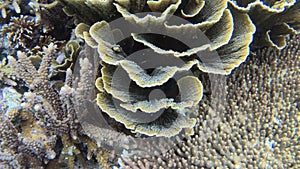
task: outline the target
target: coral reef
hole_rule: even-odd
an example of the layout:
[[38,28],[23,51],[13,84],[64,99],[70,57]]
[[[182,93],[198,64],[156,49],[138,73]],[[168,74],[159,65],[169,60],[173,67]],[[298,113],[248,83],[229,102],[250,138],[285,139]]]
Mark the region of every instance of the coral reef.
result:
[[[54,159],[56,155],[54,148],[55,144],[56,136],[46,132],[45,128],[38,125],[38,121],[32,114],[33,108],[28,105],[22,105],[21,98],[22,95],[13,89],[11,88],[4,88],[1,93],[2,93],[5,103],[1,103],[1,108],[4,113],[5,114],[1,113],[1,150],[1,166],[5,164],[14,168],[20,168],[25,166],[30,168],[35,167],[41,167],[43,163],[48,163],[48,161]],[[24,96],[29,98],[32,97],[33,93],[24,93]]]
[[[29,57],[20,51],[17,54],[17,59],[11,56],[8,57],[8,63],[2,65],[0,73],[3,81],[10,80],[18,89],[21,81],[29,90],[22,95],[13,89],[5,87],[1,92],[2,93],[0,105],[1,109],[1,150],[3,150],[0,161],[3,166],[15,168],[26,167],[30,168],[34,166],[43,168],[51,164],[48,160],[57,160],[59,165],[68,164],[69,168],[74,168],[76,161],[80,161],[79,165],[86,165],[82,151],[88,151],[89,158],[95,155],[101,165],[105,166],[108,162],[107,158],[112,156],[94,144],[86,135],[82,133],[76,117],[72,92],[74,91],[71,83],[72,74],[71,69],[68,69],[65,81],[63,86],[58,88],[50,80],[54,70],[50,70],[53,58],[57,53],[57,48],[52,42],[48,46],[43,48],[43,56],[39,68],[36,70]],[[63,147],[57,147],[60,143]],[[31,162],[28,163],[29,157]],[[86,145],[82,146],[83,142]]]
[[46,0],[40,0],[36,2],[31,2],[28,4],[32,7],[32,11],[34,11],[36,17],[35,19],[37,23],[43,27],[42,29],[43,31],[57,40],[63,40],[70,39],[71,33],[74,25],[73,24],[73,18],[69,17],[62,11],[63,5],[59,4],[58,1]]
[[[142,18],[133,15],[125,8],[120,5],[115,4],[117,10],[129,23],[125,22],[124,25],[128,25],[133,24],[136,30],[131,32],[134,43],[140,43],[150,48],[152,50],[141,54],[146,61],[163,59],[158,63],[166,63],[156,65],[153,62],[152,73],[148,74],[137,60],[133,58],[129,58],[130,47],[120,45],[113,38],[113,32],[108,23],[104,21],[95,23],[90,27],[85,24],[79,24],[76,29],[76,35],[83,38],[92,47],[98,50],[102,62],[101,77],[97,78],[96,85],[101,92],[97,95],[97,102],[100,108],[115,120],[124,124],[127,129],[131,129],[132,132],[144,134],[150,136],[173,136],[179,133],[184,128],[192,128],[196,122],[194,118],[188,119],[190,113],[187,108],[191,108],[196,105],[202,99],[202,85],[200,81],[192,76],[188,76],[176,79],[178,88],[179,95],[171,96],[164,98],[155,98],[149,99],[152,90],[161,90],[165,93],[172,90],[169,86],[172,86],[172,79],[179,72],[188,72],[195,64],[202,72],[228,74],[243,61],[249,53],[249,47],[255,28],[247,15],[239,12],[233,7],[225,10],[226,6],[224,2],[221,7],[214,9],[217,11],[206,12],[205,8],[213,8],[214,3],[206,3],[203,7],[203,11],[199,10],[192,19],[195,24],[175,25],[166,25],[168,19],[177,9],[181,3],[180,0],[165,9],[160,17],[148,15]],[[160,31],[171,37],[176,37],[176,34],[191,39],[195,38],[197,45],[185,51],[181,52],[174,46],[168,46],[160,47],[159,38],[151,39],[151,35],[145,35],[146,32],[155,33]],[[208,37],[209,42],[205,43],[201,37],[196,31],[200,29],[205,32],[205,36]],[[186,63],[175,65],[171,65],[171,59],[175,60],[179,58]],[[127,90],[126,78],[134,82],[129,88],[135,88]],[[208,50],[216,50],[218,56],[207,55]],[[145,122],[144,120],[151,116],[156,116],[158,119]],[[194,56],[195,54],[203,56],[201,59]],[[138,34],[142,29],[144,34],[140,35]],[[143,120],[136,117],[143,115]],[[175,50],[170,50],[164,49],[171,47]],[[118,82],[118,78],[122,79],[122,82]],[[220,29],[220,24],[225,26]],[[188,16],[184,12],[183,16]],[[118,74],[122,74],[122,76],[118,77]],[[130,90],[135,90],[131,94]],[[165,109],[162,114],[161,109]],[[167,123],[164,121],[171,121]]]
[[0,7],[2,14],[0,18],[0,168],[193,168],[299,168],[299,90],[300,44],[299,31],[300,1],[291,0],[138,0],[1,0]]
[[299,36],[290,40],[288,46],[280,52],[274,48],[265,48],[255,51],[253,55],[249,56],[246,62],[232,72],[226,81],[225,87],[220,85],[216,86],[219,95],[224,95],[224,97],[220,96],[214,100],[208,100],[202,99],[198,117],[199,122],[195,127],[195,134],[189,139],[167,152],[158,156],[152,156],[148,158],[142,158],[137,156],[129,158],[123,158],[118,161],[122,168],[299,168],[298,162],[300,157],[298,152],[299,142],[299,89],[300,45],[300,41]]

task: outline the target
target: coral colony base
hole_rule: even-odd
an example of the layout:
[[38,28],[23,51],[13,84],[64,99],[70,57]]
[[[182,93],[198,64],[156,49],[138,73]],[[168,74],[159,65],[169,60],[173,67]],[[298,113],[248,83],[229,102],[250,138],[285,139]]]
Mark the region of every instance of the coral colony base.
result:
[[192,169],[205,168],[255,168],[259,169],[272,168],[299,168],[300,155],[299,132],[300,113],[299,109],[300,73],[300,1],[294,0],[135,0],[0,0],[0,149],[0,168],[122,168],[187,168]]

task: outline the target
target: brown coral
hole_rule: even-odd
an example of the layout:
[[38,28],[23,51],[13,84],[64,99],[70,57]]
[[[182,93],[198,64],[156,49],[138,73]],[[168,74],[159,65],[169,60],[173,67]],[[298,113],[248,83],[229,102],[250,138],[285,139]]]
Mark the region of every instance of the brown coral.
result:
[[28,16],[20,16],[20,18],[14,17],[11,20],[10,24],[2,28],[2,35],[4,36],[6,35],[10,42],[10,43],[18,49],[31,48],[33,44],[33,40],[37,35],[36,28],[37,28],[33,18],[31,18]]
[[[78,36],[85,39],[86,43],[93,48],[97,48],[102,62],[101,76],[96,80],[96,85],[100,92],[97,98],[97,103],[102,110],[117,121],[123,123],[127,129],[131,129],[132,132],[144,134],[150,136],[173,136],[179,133],[184,128],[192,128],[196,122],[194,118],[188,118],[189,114],[194,114],[188,109],[196,106],[202,97],[203,88],[201,83],[198,79],[193,77],[193,73],[189,76],[183,77],[176,79],[177,74],[185,72],[190,72],[191,68],[197,66],[201,71],[211,73],[228,74],[243,61],[249,53],[249,46],[255,29],[247,14],[241,13],[233,5],[226,9],[227,5],[227,1],[207,1],[204,6],[202,3],[197,9],[191,9],[182,2],[182,15],[190,22],[184,22],[180,25],[171,24],[169,18],[178,11],[180,11],[181,0],[170,2],[166,4],[161,1],[156,2],[148,1],[149,7],[155,11],[160,10],[161,14],[157,17],[155,14],[142,17],[130,13],[127,6],[122,3],[115,4],[117,11],[125,18],[113,22],[109,24],[104,21],[98,22],[90,27],[85,24],[79,24],[75,31]],[[131,25],[136,29],[130,32],[134,42],[148,48],[147,52],[135,52],[136,57],[126,55],[131,50],[135,51],[138,50],[126,45],[121,46],[117,44],[123,39],[114,40],[114,33],[122,32],[122,28],[112,29],[109,27],[115,23],[122,23],[122,25]],[[170,36],[185,42],[196,39],[196,41],[186,49],[176,49],[180,46],[173,46],[161,47],[165,43],[161,43],[159,37],[153,37],[154,33]],[[177,86],[178,94],[161,98],[149,99],[152,90],[161,90],[166,93],[173,91],[165,86],[174,86],[172,81],[175,77],[176,81],[175,86]],[[150,73],[144,70],[142,62],[136,60],[140,57],[155,69]],[[196,31],[205,32],[202,36]],[[196,58],[197,53],[201,58]],[[210,52],[215,50],[215,54]],[[122,78],[122,82],[117,80]],[[165,109],[162,114],[161,109]],[[211,8],[215,10],[206,10]],[[127,37],[126,33],[122,35]],[[175,99],[181,96],[179,100]],[[140,117],[144,117],[143,121]]]
[[[286,40],[289,34],[297,34],[299,31],[299,1],[293,0],[281,0],[277,1],[271,0],[266,0],[262,1],[256,0],[232,0],[228,1],[220,0],[215,1],[207,0],[196,1],[192,0],[182,1],[180,8],[174,15],[181,16],[191,22],[203,27],[215,24],[223,14],[225,8],[232,5],[239,10],[237,11],[248,13],[257,29],[255,39],[253,46],[257,48],[264,46],[275,46],[281,50],[286,44]],[[170,0],[164,1],[160,0],[156,1],[148,1],[144,0],[135,2],[136,1],[124,0],[110,0],[101,2],[97,2],[92,0],[70,1],[64,1],[60,1],[64,4],[66,13],[73,16],[77,19],[76,24],[85,23],[90,25],[98,21],[104,20],[107,21],[111,21],[121,16],[120,15],[112,4],[116,2],[132,13],[141,12],[147,12],[151,11],[156,12],[163,12],[170,4],[178,2],[177,0]],[[212,15],[208,13],[214,13]]]
[[[89,159],[93,158],[99,161],[100,166],[108,166],[108,159],[112,158],[112,154],[99,147],[88,137],[82,133],[75,113],[76,107],[74,103],[76,99],[80,101],[80,93],[75,93],[72,84],[72,72],[70,68],[66,72],[66,78],[62,87],[53,85],[51,79],[54,69],[49,69],[57,52],[57,48],[52,42],[48,47],[44,47],[42,60],[37,69],[35,67],[25,53],[19,51],[16,57],[8,56],[8,64],[1,65],[0,74],[11,81],[24,82],[27,88],[22,90],[22,94],[15,92],[12,98],[1,89],[0,106],[1,109],[0,114],[1,119],[0,124],[1,131],[0,134],[0,144],[1,150],[6,150],[0,154],[0,166],[3,167],[21,168],[25,167],[29,168],[38,167],[42,168],[64,166],[66,163],[71,169],[76,165],[85,167],[87,165],[85,159]],[[81,74],[81,78],[86,79],[85,75]],[[82,80],[81,87],[86,86]],[[87,85],[94,86],[92,82]],[[83,151],[88,153],[87,156]],[[8,91],[16,91],[12,89]]]
[[44,34],[42,31],[41,25],[35,22],[34,18],[27,15],[22,15],[19,17],[12,17],[9,24],[5,25],[1,28],[1,32],[2,36],[7,38],[10,43],[11,47],[15,50],[17,50],[25,52],[29,52],[29,54],[37,54],[42,51],[42,48],[52,42],[56,42],[56,45],[60,46],[64,43],[61,41],[55,41],[55,39],[50,36],[46,35],[42,35]]
[[83,22],[84,23],[91,24],[95,22],[100,19],[101,20],[110,20],[113,18],[115,18],[117,13],[114,10],[113,4],[113,0],[106,0],[102,1],[92,0],[59,0],[64,6],[64,10],[68,16],[75,16],[75,23],[79,24],[79,23]]
[[12,8],[13,8],[16,13],[20,13],[21,11],[19,4],[20,4],[20,0],[3,0],[5,1],[1,1],[0,4],[1,14],[3,18],[6,18],[7,16],[7,9]]
[[[299,29],[299,2],[292,0],[248,0],[244,1],[200,0],[162,0],[152,1],[116,0],[98,1],[92,0],[62,1],[66,10],[79,21],[90,25],[79,24],[75,32],[91,47],[85,46],[87,58],[79,59],[80,70],[74,68],[80,47],[78,43],[73,41],[66,45],[65,55],[56,53],[53,49],[52,38],[40,39],[41,26],[26,27],[25,32],[28,36],[17,35],[24,28],[10,29],[13,24],[6,26],[12,45],[18,45],[16,56],[14,49],[6,46],[0,46],[1,59],[9,52],[8,63],[5,58],[0,65],[0,74],[1,86],[11,85],[23,93],[20,94],[8,86],[0,89],[0,101],[0,168],[22,168],[45,167],[50,168],[67,167],[59,164],[66,163],[70,169],[76,166],[84,168],[97,161],[104,168],[110,168],[117,160],[113,153],[121,153],[118,163],[123,168],[279,168],[298,168],[299,126],[299,79],[299,37],[287,48],[280,52],[271,47],[255,51],[241,67],[233,70],[246,59],[254,30],[253,22],[257,27],[253,47],[274,46],[281,49],[286,45],[285,40],[292,34],[297,34]],[[54,27],[51,34],[63,39],[69,38],[69,18],[60,20],[61,6],[57,6],[57,1],[50,5],[37,3],[35,8],[32,1],[30,5],[35,11],[37,21],[43,17],[47,32]],[[128,21],[123,26],[134,25],[139,27],[141,31],[133,31],[122,40],[122,31],[115,29],[112,19],[123,17]],[[201,29],[207,38],[192,45],[186,45],[184,39],[202,39],[202,36],[190,36]],[[91,114],[85,112],[94,105],[95,92],[99,92],[97,101],[102,113],[97,106]],[[84,120],[88,119],[94,123],[81,123],[86,131],[81,130],[75,112]],[[9,98],[6,90],[13,91],[17,101],[2,101]],[[225,77],[206,73],[231,74],[225,85],[221,79]],[[188,22],[172,23],[173,16],[184,18]],[[146,16],[135,12],[160,12]],[[108,123],[116,130],[101,128]],[[59,75],[55,74],[56,70],[65,71]],[[32,53],[39,53],[37,61]],[[142,67],[150,63],[153,67]],[[99,91],[95,91],[94,80]],[[104,119],[93,118],[103,115]],[[63,34],[55,30],[65,30]],[[57,13],[56,17],[46,18]],[[216,53],[207,56],[212,50]],[[22,7],[22,14],[27,13]],[[38,32],[30,35],[30,31]],[[167,34],[158,36],[154,34]]]
[[34,108],[29,106],[28,104],[22,103],[22,99],[30,99],[32,93],[25,93],[25,97],[21,98],[22,95],[17,92],[11,88],[4,88],[1,92],[3,96],[0,103],[2,111],[0,115],[1,119],[0,125],[1,131],[0,139],[1,141],[0,146],[2,151],[1,152],[2,156],[0,160],[0,164],[6,166],[10,166],[14,168],[20,168],[21,166],[25,167],[42,166],[42,163],[46,163],[50,160],[54,159],[56,155],[54,151],[55,141],[55,136],[51,136],[47,131],[38,124],[38,121],[32,113],[32,110],[37,108],[36,104]]
[[274,46],[280,50],[286,46],[286,42],[290,34],[294,35],[299,33],[299,29],[300,3],[299,1],[291,0],[286,0],[274,1],[270,0],[260,1],[250,0],[252,1],[230,1],[233,5],[238,7],[242,11],[247,12],[256,26],[257,30],[254,38],[253,47],[258,48],[264,46]]
[[[290,40],[288,46],[280,52],[275,48],[266,48],[255,51],[253,55],[248,57],[247,61],[238,68],[234,70],[227,80],[227,84],[221,84],[216,86],[216,97],[212,100],[202,100],[198,117],[199,123],[196,124],[195,135],[180,144],[175,148],[166,153],[160,155],[143,158],[137,156],[129,158],[124,156],[119,163],[122,168],[222,168],[299,168],[298,162],[300,157],[298,152],[299,142],[299,89],[300,45],[299,36]],[[220,80],[219,76],[216,80]]]

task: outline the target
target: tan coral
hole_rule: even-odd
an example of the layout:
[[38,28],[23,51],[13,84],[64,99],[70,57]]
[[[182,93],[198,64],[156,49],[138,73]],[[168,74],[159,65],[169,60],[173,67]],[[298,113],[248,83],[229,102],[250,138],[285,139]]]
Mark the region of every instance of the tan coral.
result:
[[[181,3],[181,9],[178,9],[176,15],[184,18],[195,25],[199,28],[204,31],[219,21],[223,14],[225,9],[232,5],[239,11],[248,13],[256,26],[257,30],[253,47],[271,46],[275,46],[281,50],[286,44],[286,40],[291,30],[293,35],[299,32],[299,22],[297,22],[299,14],[299,2],[295,0],[281,0],[277,1],[271,0],[266,0],[262,1],[256,0],[238,0],[236,1],[232,0],[228,1],[224,0],[218,0],[214,1],[210,0],[199,0],[201,1],[191,0],[184,1],[178,0],[170,0],[164,1],[160,0],[156,1],[138,1],[134,3],[129,0],[121,0],[109,1],[110,3],[109,7],[104,10],[111,9],[108,13],[102,14],[97,13],[87,2],[82,0],[75,3],[67,3],[63,2],[68,10],[70,8],[72,12],[67,12],[77,16],[83,22],[90,24],[103,20],[110,21],[121,16],[119,14],[116,10],[124,14],[118,7],[116,8],[112,5],[116,2],[126,10],[132,13],[147,11],[148,6],[152,12],[163,12],[170,6]],[[91,11],[91,18],[82,18],[84,11]],[[96,6],[101,9],[106,8],[102,5],[97,4]],[[288,31],[284,30],[287,25],[290,27]],[[107,17],[110,12],[110,16],[108,19]],[[276,31],[280,28],[281,32]],[[132,9],[137,8],[136,11]],[[73,12],[79,10],[77,13]]]
[[164,99],[145,101],[140,101],[135,103],[127,104],[120,104],[120,106],[124,108],[133,112],[140,110],[144,112],[155,112],[160,110],[160,109],[169,107],[173,109],[183,109],[187,107],[192,107],[193,105],[194,104],[199,102],[202,98],[203,87],[199,80],[192,76],[185,76],[177,81],[177,84],[179,89],[180,95],[181,93],[180,100],[181,102],[177,103],[172,99]]
[[[281,11],[285,10],[285,8],[287,8],[295,4],[296,2],[296,0],[280,0],[276,1],[272,0],[263,0],[262,3],[265,4],[266,7],[272,10],[276,10]],[[243,8],[248,8],[254,4],[258,2],[258,0],[235,0],[237,1],[232,1]]]
[[286,42],[290,34],[294,35],[299,33],[299,15],[300,17],[299,8],[300,4],[299,1],[291,0],[287,0],[273,1],[269,0],[263,1],[252,1],[247,2],[243,1],[237,1],[237,4],[230,0],[230,3],[237,7],[242,11],[249,13],[250,18],[255,24],[257,28],[257,32],[256,32],[253,46],[257,48],[265,46],[274,46],[279,49],[286,47]]
[[[165,110],[159,118],[154,121],[147,123],[136,122],[129,118],[125,116],[133,112],[131,112],[121,108],[116,108],[111,98],[107,95],[101,93],[97,95],[97,103],[102,110],[107,113],[113,118],[118,121],[124,124],[128,129],[132,129],[132,133],[139,133],[144,134],[150,136],[161,136],[170,137],[179,133],[182,129],[187,128],[191,128],[196,124],[196,120],[191,118],[187,118],[174,110]],[[143,118],[147,118],[146,114],[141,114]]]
[[[97,79],[96,87],[103,91],[97,95],[97,102],[100,108],[109,115],[109,116],[122,123],[129,129],[132,129],[132,132],[137,132],[151,136],[155,135],[158,136],[171,136],[177,134],[184,128],[191,128],[195,123],[195,119],[189,119],[175,110],[179,110],[188,111],[183,108],[194,106],[202,97],[202,86],[199,80],[192,77],[185,77],[177,81],[181,95],[181,102],[179,103],[174,102],[173,99],[165,99],[149,101],[138,101],[133,98],[129,99],[135,104],[130,104],[120,103],[120,108],[117,103],[110,95],[106,94],[107,90],[105,91],[101,89],[105,89],[105,83],[110,83],[103,79],[108,75],[104,71],[105,76]],[[142,117],[147,120],[147,114],[155,114],[159,113],[159,110],[163,108],[167,108],[171,106],[171,110],[164,110],[164,112],[159,114],[158,119],[150,123],[143,123],[135,120],[135,118]],[[112,95],[113,96],[118,98],[118,92],[123,99],[125,94],[130,98],[130,93],[123,92],[116,88],[115,90],[111,89]],[[163,124],[164,118],[171,118],[170,121],[168,120],[170,124]],[[194,91],[186,89],[187,85],[195,90]],[[169,114],[171,113],[173,117],[172,118],[163,114]],[[136,112],[137,108],[144,112]],[[167,128],[163,129],[165,125],[171,125]],[[158,107],[153,107],[156,103]],[[139,97],[144,97],[145,92],[144,94]],[[102,70],[106,69],[105,65]]]
[[[137,42],[149,48],[140,53],[138,52],[128,57],[113,36],[118,32],[117,28],[111,29],[109,23],[105,21],[97,22],[90,26],[86,24],[82,23],[78,25],[75,31],[76,35],[84,39],[88,45],[97,50],[102,61],[101,77],[96,80],[96,87],[101,91],[98,95],[97,102],[100,108],[115,120],[124,124],[126,128],[136,132],[150,136],[172,136],[177,134],[184,128],[192,128],[195,123],[192,118],[188,120],[188,115],[191,114],[188,109],[196,106],[201,99],[203,90],[200,81],[188,76],[190,80],[191,84],[199,84],[190,86],[193,90],[189,89],[182,90],[181,80],[176,79],[179,89],[179,93],[183,96],[181,102],[176,102],[171,98],[167,98],[152,100],[147,100],[147,91],[153,90],[159,87],[163,88],[169,85],[171,79],[176,77],[178,73],[186,72],[190,72],[193,66],[197,66],[201,71],[209,73],[228,74],[236,67],[245,60],[249,53],[249,48],[255,28],[247,14],[239,11],[233,6],[227,7],[227,1],[212,1],[200,2],[190,1],[186,4],[179,0],[166,2],[158,1],[156,2],[148,1],[148,6],[155,11],[163,10],[159,16],[149,15],[142,17],[132,14],[125,2],[115,3],[116,11],[120,13],[125,19],[119,22],[124,22],[140,27],[136,30],[145,30],[145,32],[132,32],[130,36]],[[185,37],[187,41],[194,39],[198,40],[189,48],[180,51],[175,47],[171,49],[167,50],[160,47],[155,40],[151,40],[151,36],[147,36],[146,33],[151,33],[164,34],[184,41],[182,37]],[[176,12],[181,4],[184,6],[180,15],[188,20],[181,25],[177,25],[169,24],[168,21]],[[179,118],[165,121],[171,121],[164,129],[161,117],[168,119],[168,117],[164,115],[172,113]],[[147,68],[143,67],[143,62],[136,61],[142,57],[147,61],[148,65],[152,65],[153,71],[149,74],[146,72]],[[149,113],[154,114],[159,118],[151,122],[147,120],[147,124],[137,117],[149,117]],[[135,85],[131,86],[136,93],[131,93],[127,90],[132,80]],[[188,8],[188,4],[200,5],[195,8]],[[159,110],[166,109],[161,115]],[[201,58],[194,57],[197,54],[203,57]],[[194,96],[196,98],[185,97],[189,95]],[[123,76],[116,76],[121,73]],[[185,85],[190,82],[184,82]],[[206,53],[213,53],[209,55]]]
[[59,0],[64,6],[64,10],[67,15],[71,16],[75,16],[76,20],[74,22],[78,24],[82,22],[89,24],[95,23],[94,22],[98,19],[109,20],[115,17],[117,13],[114,10],[113,5],[112,5],[114,0],[106,0],[102,1],[92,0]]
[[157,1],[147,1],[147,4],[152,11],[155,12],[163,12],[170,4],[178,2],[178,0],[159,0]]
[[20,13],[21,12],[20,5],[19,7],[20,0],[5,0],[1,2],[0,1],[0,6],[2,17],[5,18],[7,17],[7,8],[10,6],[12,6],[14,9],[16,13]]
[[62,56],[57,57],[55,61],[52,65],[54,69],[58,70],[59,71],[65,71],[69,68],[73,69],[75,62],[78,56],[81,49],[79,43],[75,41],[69,41],[66,45],[64,49],[64,55]]
[[299,168],[298,160],[300,155],[297,153],[299,146],[299,109],[298,105],[299,101],[299,67],[300,63],[299,36],[291,39],[288,46],[280,52],[275,47],[261,49],[256,51],[238,68],[232,72],[229,76],[225,85],[217,85],[217,98],[213,101],[209,101],[204,98],[200,105],[200,112],[198,116],[199,123],[197,123],[194,136],[179,144],[177,148],[171,149],[166,153],[155,156],[155,155],[145,158],[136,156],[132,157],[122,157],[118,164],[123,168],[157,168],[161,167],[166,168],[252,168]]
[[43,48],[52,42],[56,44],[59,48],[65,43],[62,41],[56,41],[53,37],[49,35],[45,35],[42,31],[42,26],[41,24],[36,22],[36,20],[28,15],[21,15],[18,17],[13,17],[11,18],[9,23],[4,25],[1,29],[0,32],[5,39],[7,39],[11,46],[11,48],[17,49],[17,50],[28,53],[27,56],[32,55],[31,59],[35,62],[38,62],[42,59],[40,59]]
[[[164,11],[160,17],[155,17],[147,16],[143,18],[140,18],[129,13],[125,9],[120,6],[116,5],[118,11],[122,14],[125,19],[135,23],[140,26],[148,30],[154,28],[154,30],[159,28],[161,32],[165,32],[176,37],[178,34],[183,37],[187,36],[191,36],[193,31],[198,28],[205,32],[205,34],[210,42],[202,41],[204,39],[200,37],[199,46],[189,50],[185,53],[177,54],[175,51],[173,55],[183,57],[198,53],[203,56],[200,60],[206,60],[207,64],[200,61],[198,66],[200,70],[211,73],[228,74],[230,73],[232,69],[236,67],[245,60],[248,55],[250,50],[249,46],[252,41],[252,36],[255,31],[255,27],[247,14],[239,11],[233,6],[228,7],[231,10],[225,10],[226,4],[220,9],[222,12],[219,16],[212,12],[204,16],[211,15],[209,18],[203,18],[202,22],[192,24],[190,23],[179,25],[165,25],[168,17],[173,14],[175,8],[177,8],[180,1],[176,2],[178,3],[172,5]],[[138,41],[160,53],[167,53],[150,42],[149,42],[145,36],[140,37],[133,34],[133,38]],[[201,46],[208,42],[211,50],[216,50],[220,58],[209,56],[205,57],[205,54],[209,53]],[[201,10],[198,15],[194,18],[201,18]],[[208,8],[215,4],[207,3]],[[187,18],[188,21],[194,22],[192,18]],[[201,50],[202,51],[207,52],[203,54],[202,55]]]

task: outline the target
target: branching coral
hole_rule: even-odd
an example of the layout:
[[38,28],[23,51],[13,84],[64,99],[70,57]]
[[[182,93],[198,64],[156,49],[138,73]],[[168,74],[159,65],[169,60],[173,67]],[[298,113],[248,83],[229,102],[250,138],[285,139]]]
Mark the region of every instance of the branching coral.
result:
[[[9,62],[3,70],[1,70],[7,77],[15,79],[24,81],[26,86],[31,90],[37,93],[41,96],[40,102],[47,102],[47,108],[43,111],[49,115],[42,114],[41,117],[50,128],[54,129],[56,125],[59,129],[57,129],[63,131],[66,126],[62,126],[63,122],[63,118],[67,115],[62,108],[62,103],[59,98],[58,92],[54,89],[51,86],[49,79],[50,72],[49,68],[56,53],[56,47],[53,43],[48,46],[48,48],[44,47],[44,55],[41,63],[37,71],[34,66],[31,62],[29,58],[22,52],[18,52],[17,60],[11,56],[9,58]],[[55,115],[55,119],[51,119],[51,115]],[[50,118],[48,119],[44,117]]]
[[[109,165],[103,162],[113,157],[110,153],[98,147],[92,140],[82,133],[75,114],[76,106],[74,105],[75,99],[80,100],[80,93],[74,93],[75,89],[72,88],[72,72],[70,68],[66,73],[66,77],[63,87],[58,87],[51,83],[51,78],[53,69],[49,69],[57,53],[57,47],[52,43],[43,49],[43,58],[37,70],[29,58],[22,52],[18,52],[17,57],[8,56],[8,63],[2,66],[0,71],[3,76],[12,81],[23,81],[29,90],[21,95],[17,92],[11,97],[7,94],[2,95],[0,106],[1,110],[1,128],[3,128],[1,135],[0,142],[1,149],[6,150],[2,155],[0,161],[2,165],[14,167],[17,163],[20,167],[26,167],[38,166],[43,167],[53,164],[48,160],[58,160],[57,164],[66,163],[72,169],[75,165],[75,161],[79,161],[77,165],[86,165],[85,159],[96,158],[102,166]],[[5,91],[16,91],[5,88],[1,93],[5,93]],[[29,156],[32,156],[29,164],[24,162],[29,160]],[[82,152],[88,150],[88,157]],[[80,76],[84,79],[85,75]],[[85,86],[83,82],[81,85]]]
[[[48,140],[53,146],[49,148],[54,148],[56,142],[50,141],[54,139],[47,138],[52,135],[48,132],[52,130],[52,132],[56,130],[60,132],[63,131],[65,132],[69,127],[63,124],[64,113],[61,107],[62,105],[59,101],[58,95],[55,90],[50,87],[49,80],[49,65],[54,57],[55,51],[55,47],[52,43],[48,48],[44,48],[44,54],[43,60],[38,71],[37,72],[29,59],[24,53],[20,52],[18,54],[18,60],[14,59],[13,57],[9,57],[9,63],[1,70],[7,77],[24,81],[27,87],[36,92],[35,93],[29,92],[25,93],[26,102],[22,103],[19,108],[22,113],[27,113],[27,115],[22,115],[28,119],[22,121],[20,132],[19,134],[20,136],[24,135],[25,138],[18,141],[24,144],[29,146],[37,141]],[[52,155],[42,155],[34,150],[41,151],[43,147],[37,147],[33,145],[28,151],[34,151],[30,152],[36,155],[38,159],[50,156],[49,158],[53,159],[55,157],[55,153]],[[11,111],[7,110],[6,118],[12,118]],[[21,149],[22,146],[17,146],[19,147],[16,153],[19,151],[26,153],[25,149]],[[44,149],[47,150],[47,145],[46,143],[38,143],[42,146],[46,146]],[[8,138],[6,134],[2,136],[3,140]],[[42,133],[42,136],[40,137],[38,133]],[[20,140],[23,137],[18,137]],[[33,115],[32,112],[36,112]],[[11,104],[10,102],[6,104]],[[35,94],[38,93],[39,95]],[[6,126],[5,124],[2,125]]]
[[39,125],[36,118],[32,113],[34,110],[34,108],[28,105],[24,105],[24,101],[22,104],[22,99],[29,99],[31,93],[26,93],[23,98],[20,97],[23,96],[11,88],[4,88],[1,93],[3,98],[0,104],[2,111],[0,115],[1,117],[1,134],[0,138],[1,142],[0,146],[2,155],[7,157],[9,156],[13,158],[1,158],[0,161],[1,164],[7,164],[15,168],[19,168],[22,166],[30,167],[37,166],[35,167],[42,166],[42,163],[46,163],[50,160],[54,159],[56,155],[53,149],[54,149],[56,137],[47,132],[44,128]]
[[[62,10],[62,6],[56,1],[51,4],[43,4],[49,1],[22,1],[22,8],[26,9],[16,16],[11,16],[6,19],[7,20],[6,24],[2,26],[0,31],[3,37],[8,39],[11,45],[12,50],[19,50],[29,53],[28,55],[32,54],[36,54],[42,51],[43,46],[47,46],[51,42],[55,43],[59,48],[64,44],[64,40],[68,41],[71,35],[71,31],[73,24],[72,18],[66,16],[66,15]],[[29,12],[32,15],[28,15]]]
[[20,5],[19,7],[20,0],[3,0],[5,1],[1,1],[0,4],[1,13],[3,18],[6,18],[7,16],[7,9],[11,8],[12,9],[17,13],[20,13],[21,12]]
[[30,53],[27,55],[33,54],[37,54],[42,51],[42,48],[52,42],[55,42],[57,46],[58,45],[62,45],[62,42],[58,41],[55,41],[55,39],[48,35],[43,35],[42,29],[42,25],[39,24],[35,22],[34,18],[27,15],[25,16],[21,15],[20,17],[15,17],[11,18],[11,22],[7,25],[3,26],[1,30],[2,35],[7,38],[10,43],[11,47],[15,50],[17,50]]
[[11,21],[9,25],[3,27],[1,32],[4,37],[6,35],[10,42],[12,46],[16,47],[18,49],[23,48],[30,48],[32,47],[28,45],[33,45],[33,38],[36,37],[38,32],[36,32],[37,28],[33,18],[31,18],[27,16],[22,16],[19,18],[15,17],[11,19]]

